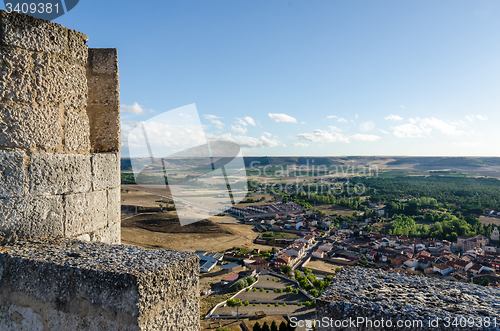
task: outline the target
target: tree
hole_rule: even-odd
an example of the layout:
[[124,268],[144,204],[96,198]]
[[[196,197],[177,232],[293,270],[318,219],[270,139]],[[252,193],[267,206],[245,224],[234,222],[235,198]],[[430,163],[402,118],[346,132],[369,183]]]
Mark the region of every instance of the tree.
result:
[[237,319],[239,322],[239,307],[243,305],[243,304],[241,300],[229,299],[226,303],[228,307],[237,307]]
[[270,328],[267,322],[264,322],[263,326],[262,327],[262,331],[270,331]]
[[291,286],[287,286],[285,289],[285,292],[288,293],[292,292],[292,290]]
[[305,305],[306,308],[310,308],[311,307],[311,303],[308,301],[306,301],[304,305]]
[[279,331],[278,328],[276,321],[273,320],[271,324],[271,331]]
[[288,275],[292,273],[292,267],[286,264],[281,267],[281,272],[284,274]]
[[260,325],[259,322],[256,322],[254,325],[252,330],[255,331],[260,331],[262,330]]
[[484,278],[480,285],[485,286],[489,286],[490,282],[489,278],[487,277],[485,278]]
[[287,325],[286,325],[285,321],[282,321],[279,327],[279,330],[277,331],[288,331]]

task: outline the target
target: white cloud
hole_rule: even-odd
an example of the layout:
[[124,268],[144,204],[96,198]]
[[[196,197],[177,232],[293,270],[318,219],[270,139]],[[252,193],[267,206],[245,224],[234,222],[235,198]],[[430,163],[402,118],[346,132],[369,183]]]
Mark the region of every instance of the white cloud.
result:
[[378,140],[382,138],[381,137],[376,135],[364,134],[356,134],[351,136],[351,137],[353,140],[362,141],[371,141],[373,142]]
[[390,115],[385,117],[384,119],[386,120],[390,120],[399,121],[404,119],[401,116],[397,115],[390,114]]
[[301,142],[297,143],[292,143],[292,146],[295,147],[308,147],[309,145],[305,143],[300,143]]
[[298,138],[303,141],[318,142],[333,142],[350,143],[350,140],[363,141],[376,141],[382,138],[376,135],[364,134],[357,134],[349,136],[340,133],[338,128],[331,126],[329,131],[318,129],[313,130],[311,133],[306,133],[298,134]]
[[480,115],[467,115],[469,116],[464,117],[468,120],[472,122],[473,121],[477,119],[483,121],[487,120],[487,117]]
[[335,126],[329,126],[329,129],[334,132],[342,132],[342,129],[339,128]]
[[310,133],[306,133],[298,134],[299,140],[315,142],[338,142],[349,143],[349,138],[337,132],[321,130],[319,129],[315,129]]
[[375,123],[372,121],[368,121],[363,123],[360,125],[360,131],[365,132],[373,130],[375,127]]
[[295,118],[285,114],[279,113],[269,113],[268,116],[273,120],[276,122],[296,123],[297,123],[297,120]]
[[355,114],[355,118],[357,119],[358,118],[358,114]]
[[267,132],[263,132],[263,136],[264,135],[268,137],[271,137],[273,135],[271,133]]
[[422,137],[428,135],[432,130],[429,128],[424,128],[411,123],[406,123],[408,124],[402,124],[391,129],[393,129],[393,133],[395,136],[403,138],[403,137],[414,138]]
[[253,118],[252,118],[248,116],[244,117],[244,120],[249,124],[253,126],[257,125],[256,124]]
[[120,105],[120,107],[121,111],[133,113],[139,115],[143,114],[144,113],[144,109],[136,102],[132,105]]
[[245,127],[243,127],[239,125],[231,125],[231,129],[235,132],[241,134],[245,134],[247,132],[247,128]]
[[299,124],[306,124],[306,122],[302,122]]
[[385,134],[390,134],[390,133],[382,129],[378,129],[379,131]]
[[202,116],[205,117],[203,118],[210,120],[218,119],[221,118],[215,115],[206,114]]
[[235,122],[237,125],[246,126],[249,124],[244,120],[240,118],[236,118]]
[[223,129],[224,125],[221,121],[217,120],[211,120],[212,124],[213,124],[219,129]]
[[400,105],[401,108],[405,109],[406,107],[404,105]]
[[338,119],[336,120],[340,123],[347,123],[347,120],[345,118],[336,116],[337,115],[328,115],[327,118],[330,119]]
[[281,142],[275,139],[270,139],[262,135],[258,138],[248,136],[238,135],[233,135],[230,133],[226,133],[219,136],[216,136],[212,134],[207,134],[207,138],[211,139],[235,142],[242,147],[247,148],[256,148],[269,147],[284,146]]
[[463,130],[458,130],[455,124],[434,118],[426,118],[422,119],[418,118],[410,118],[409,121],[410,123],[400,125],[392,128],[394,134],[398,137],[404,137],[415,138],[427,136],[434,130],[438,131],[446,135],[450,135],[457,136],[465,133]]

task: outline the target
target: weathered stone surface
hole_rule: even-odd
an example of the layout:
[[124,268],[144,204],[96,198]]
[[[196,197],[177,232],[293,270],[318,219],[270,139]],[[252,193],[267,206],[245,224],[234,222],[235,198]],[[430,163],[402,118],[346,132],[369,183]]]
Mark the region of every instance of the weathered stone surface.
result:
[[42,316],[31,308],[10,304],[2,300],[0,303],[0,329],[4,331],[43,331],[44,325],[43,326]]
[[121,230],[120,225],[119,223],[115,223],[109,227],[97,230],[90,234],[90,241],[93,241],[106,243],[111,244],[120,244],[121,242]]
[[95,191],[107,189],[112,188],[116,188],[120,186],[120,172],[118,160],[119,156],[115,153],[100,153],[96,154],[92,154],[92,189]]
[[3,47],[0,47],[0,101],[28,102],[27,103],[34,101],[36,94],[32,84],[33,75],[32,75],[34,63],[32,56],[32,52],[22,50]]
[[108,226],[110,226],[114,224],[120,224],[121,220],[121,196],[120,187],[116,187],[118,188],[110,189],[108,191]]
[[114,48],[104,48],[100,49],[90,49],[89,54],[89,61],[90,69],[92,74],[107,74],[115,76],[118,71],[118,67],[117,50]]
[[66,195],[64,198],[64,209],[66,214],[65,225],[65,237],[71,237],[91,232],[106,227],[108,223],[107,218],[107,191],[99,191],[95,192]]
[[[3,307],[0,311],[0,321],[11,319],[15,328],[20,326],[23,320],[30,321],[37,327],[38,315],[51,317],[42,319],[45,329],[78,330],[140,330],[199,331],[199,295],[198,291],[199,259],[196,254],[159,250],[147,250],[136,247],[95,243],[72,242],[68,240],[47,240],[32,242],[22,242],[16,245],[4,246],[0,252],[0,295]],[[19,311],[20,306],[31,309],[33,313],[26,311]],[[9,312],[17,309],[19,313],[12,318]]]
[[120,126],[119,79],[116,50],[112,49],[89,49],[89,60],[87,66],[88,98],[88,103],[87,112],[89,117],[91,128],[91,143],[93,152],[118,152],[120,149]]
[[0,103],[0,147],[6,147],[16,149],[28,149],[34,152],[40,151],[51,152],[55,151],[62,141],[62,128],[60,118],[60,109],[51,107],[43,106],[16,105],[12,103]]
[[85,64],[87,63],[88,55],[88,48],[86,44],[88,40],[88,36],[80,32],[73,30],[69,30],[69,57],[75,59],[78,63]]
[[40,197],[27,196],[19,198],[10,198],[0,199],[0,242],[9,242],[26,239],[63,236],[64,232],[63,222],[64,214],[62,200],[62,196],[54,196]]
[[86,112],[84,111],[76,112],[78,111],[68,110],[65,114],[64,137],[64,147],[66,152],[89,153],[90,151],[90,133],[89,120]]
[[2,44],[15,46],[30,50],[44,52],[49,52],[67,56],[68,42],[68,29],[60,25],[41,19],[35,18],[29,15],[15,13],[9,13],[3,10],[0,12],[2,23],[2,27],[1,40]]
[[54,154],[36,153],[32,155],[32,160],[28,170],[28,175],[30,186],[30,193],[34,195],[51,195],[73,193],[82,193],[91,191],[91,164],[89,155],[73,154]]
[[78,109],[82,109],[86,107],[87,101],[87,93],[86,70],[84,64],[77,64],[69,63],[61,58],[47,53],[36,53],[33,55],[34,63],[33,75],[35,83],[36,101],[42,104],[48,104],[54,106],[62,105],[67,108]]
[[25,153],[21,151],[0,151],[0,198],[7,198],[25,195],[27,191],[27,181],[25,169]]
[[[325,325],[321,323],[316,326],[316,330],[326,331],[339,330],[453,330],[453,325],[446,326],[445,319],[452,321],[457,318],[458,323],[463,317],[467,322],[470,318],[486,320],[485,318],[500,320],[500,289],[462,283],[457,283],[417,276],[408,276],[395,272],[388,272],[358,267],[347,267],[339,274],[335,275],[331,282],[331,286],[316,300],[316,320],[321,321],[325,318],[334,320]],[[487,326],[475,324],[457,328],[461,330],[500,330],[500,324]],[[357,320],[363,317],[362,324],[353,326],[348,324],[335,328],[335,321]],[[418,321],[408,327],[396,328],[398,321]],[[380,322],[383,318],[386,322],[383,327],[363,323],[367,320]],[[435,325],[429,323],[438,319],[439,323]]]

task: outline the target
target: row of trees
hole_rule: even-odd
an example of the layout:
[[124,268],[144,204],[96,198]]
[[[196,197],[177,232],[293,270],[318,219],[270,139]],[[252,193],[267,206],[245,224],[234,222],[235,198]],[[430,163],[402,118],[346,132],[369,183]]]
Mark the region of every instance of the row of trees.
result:
[[418,237],[423,239],[428,238],[435,238],[443,240],[456,241],[459,236],[473,236],[480,234],[490,238],[493,228],[493,224],[481,224],[475,217],[463,218],[458,218],[457,216],[444,213],[439,213],[429,212],[424,217],[424,221],[433,222],[429,225],[425,224],[416,224],[414,216],[400,215],[394,215],[392,220],[388,226],[388,235],[404,235],[412,237]]

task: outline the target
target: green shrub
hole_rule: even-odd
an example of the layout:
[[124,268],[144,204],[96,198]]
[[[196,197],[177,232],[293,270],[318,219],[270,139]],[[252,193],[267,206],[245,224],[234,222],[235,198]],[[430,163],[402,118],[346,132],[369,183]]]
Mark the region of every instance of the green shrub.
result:
[[271,307],[271,304],[269,303],[266,305],[269,307]]
[[296,305],[300,307],[301,305],[302,307],[302,303],[300,302]]
[[275,303],[275,306],[278,307],[281,305],[279,303]]

